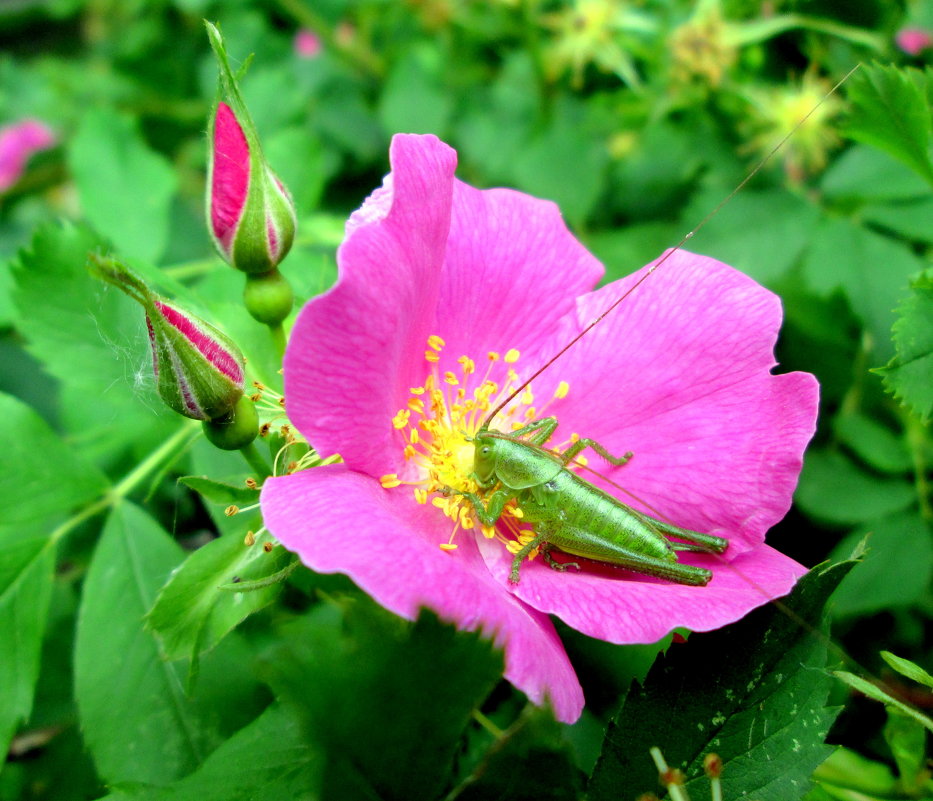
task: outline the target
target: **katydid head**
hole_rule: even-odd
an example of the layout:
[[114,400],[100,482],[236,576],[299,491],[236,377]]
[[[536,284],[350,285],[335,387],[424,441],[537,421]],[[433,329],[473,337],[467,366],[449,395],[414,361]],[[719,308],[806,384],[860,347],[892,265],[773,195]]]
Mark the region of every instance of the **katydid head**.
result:
[[473,471],[477,479],[484,484],[489,482],[494,477],[497,459],[496,448],[496,438],[487,431],[480,430],[474,438],[474,462]]

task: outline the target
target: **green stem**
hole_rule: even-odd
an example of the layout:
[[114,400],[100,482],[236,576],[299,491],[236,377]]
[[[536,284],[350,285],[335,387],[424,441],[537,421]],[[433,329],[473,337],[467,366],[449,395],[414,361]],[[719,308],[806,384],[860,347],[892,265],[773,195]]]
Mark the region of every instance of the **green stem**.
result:
[[281,361],[284,357],[287,341],[284,329],[281,323],[269,326],[270,332],[277,355]]
[[477,709],[472,710],[472,716],[476,722],[496,739],[502,739],[505,733],[494,723],[490,719]]
[[925,457],[927,430],[925,426],[911,414],[907,414],[905,422],[906,432],[906,439],[912,458],[914,467],[915,483],[921,515],[928,521],[933,521],[933,506],[931,506],[931,486],[927,477],[928,466],[925,462]]
[[76,513],[53,531],[50,537],[50,543],[55,544],[79,525],[97,514],[116,504],[124,498],[153,471],[160,467],[162,462],[183,444],[187,445],[198,433],[193,422],[182,426],[167,440],[140,463],[113,487],[93,503]]
[[255,442],[251,442],[250,444],[239,450],[248,464],[257,474],[257,478],[260,483],[266,478],[272,474],[272,471],[255,446]]

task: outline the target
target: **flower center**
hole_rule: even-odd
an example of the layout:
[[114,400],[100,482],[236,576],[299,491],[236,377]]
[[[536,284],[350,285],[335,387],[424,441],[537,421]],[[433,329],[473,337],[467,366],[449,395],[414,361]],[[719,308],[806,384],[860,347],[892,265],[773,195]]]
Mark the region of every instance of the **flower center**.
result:
[[[433,335],[428,338],[425,359],[428,364],[428,373],[423,385],[412,388],[406,405],[391,420],[402,441],[404,459],[411,467],[404,479],[393,473],[380,477],[382,486],[389,489],[404,485],[411,486],[415,501],[420,504],[431,503],[454,523],[449,541],[440,545],[443,550],[454,550],[457,546],[453,541],[458,531],[474,529],[478,523],[484,536],[498,539],[513,553],[535,536],[528,525],[521,522],[522,512],[514,501],[508,503],[496,525],[486,526],[477,521],[473,504],[461,493],[483,494],[474,474],[474,438],[491,410],[522,384],[512,365],[520,359],[520,352],[512,348],[503,355],[493,350],[486,355],[487,366],[484,376],[477,376],[475,360],[465,355],[457,358],[458,370],[441,372],[439,364],[444,344],[443,338]],[[505,430],[517,430],[538,417],[532,389],[529,384],[497,417]],[[565,397],[568,385],[561,381],[554,397]],[[501,384],[489,377],[494,374],[500,377],[505,368],[505,379]]]

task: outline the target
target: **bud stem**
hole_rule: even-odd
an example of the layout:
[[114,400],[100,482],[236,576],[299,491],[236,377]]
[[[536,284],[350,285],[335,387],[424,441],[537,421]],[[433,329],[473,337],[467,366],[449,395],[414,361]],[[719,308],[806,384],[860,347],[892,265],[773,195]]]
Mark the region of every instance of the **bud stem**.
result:
[[248,464],[256,474],[257,481],[261,483],[266,478],[272,474],[272,472],[267,463],[263,458],[256,447],[255,442],[252,442],[239,450]]
[[287,342],[283,326],[281,323],[268,327],[278,356],[280,359],[284,358],[285,351]]

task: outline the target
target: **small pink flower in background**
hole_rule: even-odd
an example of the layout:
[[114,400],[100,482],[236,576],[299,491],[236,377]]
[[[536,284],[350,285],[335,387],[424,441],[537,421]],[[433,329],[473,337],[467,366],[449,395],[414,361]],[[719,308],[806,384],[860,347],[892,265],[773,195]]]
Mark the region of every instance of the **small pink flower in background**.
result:
[[[575,433],[594,438],[616,454],[634,451],[632,462],[621,468],[593,465],[653,508],[627,503],[691,529],[730,538],[725,557],[682,553],[682,561],[710,568],[714,575],[708,587],[689,587],[606,567],[586,565],[581,572],[557,573],[537,558],[522,565],[520,584],[510,585],[506,521],[484,532],[457,525],[440,509],[449,499],[425,492],[425,453],[442,441],[470,467],[472,448],[460,432],[477,428],[483,415],[455,412],[489,378],[501,387],[529,375],[638,279],[638,273],[594,291],[603,268],[568,232],[554,204],[506,189],[479,191],[455,179],[456,153],[433,136],[399,135],[392,140],[390,175],[347,223],[335,288],[305,306],[293,329],[284,364],[286,404],[291,421],[321,454],[340,453],[345,462],[268,479],[261,494],[264,520],[271,532],[315,571],[345,573],[382,605],[408,619],[426,606],[464,629],[485,631],[505,650],[506,678],[538,704],[548,699],[560,721],[574,721],[584,706],[579,682],[549,617],[552,613],[585,634],[616,643],[653,643],[678,626],[704,632],[737,620],[753,608],[788,592],[805,568],[763,543],[765,533],[788,509],[817,411],[817,381],[807,373],[772,375],[774,344],[781,321],[780,300],[746,276],[712,259],[681,251],[675,254],[599,326],[534,382],[517,410],[531,416],[555,415],[560,423],[553,445]],[[493,425],[508,429],[507,415]]]
[[29,119],[0,128],[0,192],[6,191],[19,180],[30,157],[36,152],[50,148],[56,143],[56,137],[49,127],[37,120]]
[[933,46],[933,34],[925,29],[919,28],[904,28],[897,33],[895,39],[898,46],[903,52],[914,56],[918,55],[923,51]]
[[322,45],[320,38],[317,34],[308,29],[301,29],[295,35],[293,42],[294,51],[297,56],[306,59],[312,59],[316,57],[321,53]]

